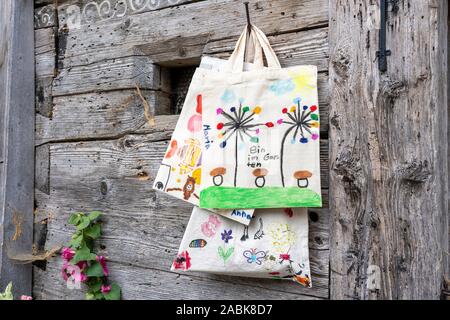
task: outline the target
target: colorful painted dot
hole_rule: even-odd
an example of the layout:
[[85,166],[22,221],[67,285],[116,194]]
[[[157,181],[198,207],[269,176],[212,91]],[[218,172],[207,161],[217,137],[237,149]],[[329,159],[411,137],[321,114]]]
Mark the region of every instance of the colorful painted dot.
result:
[[319,116],[316,114],[311,114],[310,116],[312,120],[318,121],[319,120]]
[[223,109],[221,108],[217,108],[216,113],[218,114],[216,115],[221,115],[223,113]]
[[293,106],[290,108],[290,112],[295,112],[296,110],[296,106]]
[[259,142],[259,138],[257,137],[253,137],[249,140],[253,143],[258,143]]
[[181,179],[176,179],[176,182],[179,183],[181,182]]
[[279,119],[278,121],[277,119],[277,124],[281,125],[282,123],[283,125],[284,120],[283,119]]
[[275,125],[271,122],[267,122],[265,125],[269,128],[275,127],[273,126]]
[[319,128],[319,123],[315,121],[310,123],[311,127],[315,128]]
[[317,134],[313,134],[311,138],[313,139],[311,140],[315,140],[319,139],[319,135]]
[[223,133],[219,133],[218,136],[219,139],[222,139],[224,137]]
[[293,102],[296,104],[299,104],[300,103],[302,99],[298,97],[294,99],[293,98]]
[[291,144],[295,144],[296,142],[297,141],[293,138],[292,137]]
[[288,110],[287,108],[283,108],[282,111],[283,114],[285,114],[289,111]]
[[304,144],[308,143],[308,139],[306,138],[302,138],[301,137],[300,142]]
[[258,106],[254,108],[253,111],[255,114],[260,114],[262,110],[262,108]]
[[225,148],[227,144],[226,141],[223,141],[220,145],[221,148]]
[[231,113],[232,112],[235,112],[237,110],[235,109],[237,108],[234,107],[230,108]]
[[313,112],[317,111],[318,107],[315,105],[314,105],[310,107],[311,112]]
[[223,129],[224,125],[223,123],[218,123],[217,126],[218,131],[219,130]]
[[258,129],[260,128],[256,129],[256,134],[260,134],[260,129]]
[[245,106],[243,109],[243,112],[249,112],[250,108],[249,106]]
[[303,106],[303,110],[305,110],[305,112],[308,108],[308,106]]

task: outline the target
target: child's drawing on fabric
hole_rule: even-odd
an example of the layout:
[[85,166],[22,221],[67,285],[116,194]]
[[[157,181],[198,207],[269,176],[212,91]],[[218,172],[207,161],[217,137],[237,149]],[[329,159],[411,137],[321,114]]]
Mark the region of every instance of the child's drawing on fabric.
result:
[[189,245],[190,248],[202,248],[206,246],[207,242],[206,240],[202,239],[195,239],[194,241],[193,239]]
[[183,270],[185,271],[190,269],[191,265],[191,259],[189,255],[188,251],[184,251],[177,255],[177,256],[174,262],[173,263],[173,269],[178,270]]
[[224,246],[220,246],[219,248],[218,246],[218,254],[219,256],[223,261],[225,264],[230,257],[231,257],[234,252],[234,247],[228,247],[228,248]]
[[[308,287],[311,285],[309,260],[308,255],[308,214],[306,209],[300,208],[294,208],[292,218],[285,214],[283,209],[275,209],[257,210],[250,224],[245,226],[229,219],[225,219],[211,214],[206,210],[195,207],[179,249],[178,264],[172,265],[172,270],[179,270],[200,271],[223,274],[246,276],[294,281]],[[185,266],[188,259],[190,267]]]
[[201,230],[204,236],[211,238],[212,237],[216,234],[218,228],[220,227],[221,223],[218,217],[214,215],[210,215],[207,221],[201,224]]
[[[199,205],[199,201],[202,181],[202,149],[206,141],[211,144],[213,140],[208,135],[208,130],[204,127],[202,122],[203,106],[203,94],[198,94],[194,97],[188,96],[176,127],[155,180],[153,188],[189,202],[195,205]],[[247,225],[253,213],[252,209],[240,210],[233,208],[235,210],[211,210],[232,219]],[[215,183],[219,183],[221,178],[225,173],[215,175]],[[195,103],[195,106],[189,103]]]
[[292,69],[285,73],[283,78],[265,81],[265,88],[258,82],[254,87],[242,86],[240,80],[226,85],[218,81],[217,86],[212,89],[216,94],[205,95],[203,115],[203,126],[209,128],[208,135],[211,139],[202,157],[202,189],[200,193],[200,208],[232,209],[238,206],[245,208],[319,207],[322,205],[320,182],[320,147],[319,143],[320,131],[317,86],[317,71],[315,67],[304,66]]
[[263,262],[265,257],[266,257],[266,252],[264,251],[259,251],[255,248],[250,248],[252,249],[246,250],[243,252],[243,256],[246,258],[248,263],[255,263],[258,265],[262,265]]

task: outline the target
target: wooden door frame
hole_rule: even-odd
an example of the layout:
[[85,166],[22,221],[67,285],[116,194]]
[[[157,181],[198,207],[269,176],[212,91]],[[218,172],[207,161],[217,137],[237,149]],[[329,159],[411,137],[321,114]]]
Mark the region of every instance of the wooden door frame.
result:
[[448,269],[448,158],[447,87],[447,20],[448,2],[435,0],[421,1],[400,1],[398,12],[389,12],[387,44],[392,53],[388,58],[388,72],[380,73],[377,60],[379,22],[376,18],[380,11],[377,1],[330,0],[330,178],[330,204],[331,218],[330,241],[330,299],[439,299]]
[[34,160],[35,96],[34,35],[34,1],[26,0],[1,0],[0,5],[0,156],[0,290],[3,290],[8,283],[12,281],[15,298],[21,295],[31,295],[32,287],[32,271],[31,264],[21,264],[17,255],[32,253],[33,233],[34,183]]

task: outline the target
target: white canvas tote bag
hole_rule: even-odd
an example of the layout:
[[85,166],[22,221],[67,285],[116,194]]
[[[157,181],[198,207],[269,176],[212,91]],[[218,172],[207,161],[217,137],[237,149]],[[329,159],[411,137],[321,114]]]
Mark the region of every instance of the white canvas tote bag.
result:
[[[202,154],[204,150],[205,139],[208,139],[207,130],[203,130],[202,119],[202,114],[204,110],[203,97],[201,88],[202,83],[196,75],[201,68],[210,72],[218,73],[227,66],[226,60],[209,57],[204,57],[200,66],[195,73],[191,83],[180,115],[167,150],[154,182],[153,188],[159,191],[166,193],[195,205],[199,205],[199,198],[201,186]],[[242,210],[237,207],[225,210],[213,210],[216,212],[238,222],[248,225],[253,213],[252,209]],[[250,64],[246,68],[252,68]]]
[[251,222],[248,227],[207,210],[195,207],[188,224],[177,255],[171,267],[172,271],[202,272],[260,278],[284,279],[293,280],[307,287],[311,287],[311,282],[308,245],[308,221],[307,210],[303,208],[289,209],[256,209]]
[[[203,127],[209,129],[204,132],[207,136],[202,157],[202,183],[200,197],[200,207],[221,209],[252,208],[321,207],[321,202],[319,139],[319,118],[317,80],[317,68],[313,66],[298,66],[283,69],[263,32],[253,25],[250,34],[263,50],[269,68],[258,68],[248,71],[243,71],[245,45],[248,34],[246,29],[238,40],[236,48],[229,60],[226,71],[216,72],[201,69],[195,76],[198,88],[203,97]],[[262,58],[256,49],[255,56],[255,66],[261,66]]]

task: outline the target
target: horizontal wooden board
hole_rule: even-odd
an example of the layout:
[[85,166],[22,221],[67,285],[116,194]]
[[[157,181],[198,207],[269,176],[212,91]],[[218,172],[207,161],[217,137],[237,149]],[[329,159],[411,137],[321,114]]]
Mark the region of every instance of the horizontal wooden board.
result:
[[[66,14],[65,6],[60,6],[58,12],[60,31],[59,36],[63,49],[60,53],[59,59],[64,61],[64,68],[86,65],[119,57],[143,54],[138,46],[149,44],[155,48],[165,48],[166,55],[159,55],[158,60],[150,56],[154,63],[161,63],[179,60],[187,60],[200,57],[203,47],[207,42],[231,37],[236,38],[241,33],[246,23],[244,7],[241,0],[217,0],[191,3],[155,11],[144,11],[137,15],[115,16],[106,20],[98,15],[91,16],[88,23],[83,23],[83,12],[81,6],[71,8],[70,14]],[[273,35],[328,25],[328,0],[279,0],[275,1],[251,1],[252,22],[263,30],[267,35]]]
[[[53,97],[52,119],[36,115],[36,143],[40,144],[50,142],[114,138],[132,132],[143,133],[153,132],[159,128],[164,131],[173,130],[178,119],[176,115],[168,117],[155,116],[156,126],[152,128],[147,119],[142,101],[138,96],[135,90],[122,90],[118,91],[89,93],[72,96]],[[169,96],[163,92],[143,90],[144,95],[151,108],[151,113],[155,115],[167,114],[171,109]],[[328,104],[320,104],[321,134],[326,139],[328,130]],[[171,132],[166,136],[170,137]]]
[[177,118],[157,116],[170,113],[170,99],[169,95],[159,91],[141,90],[143,95],[150,107],[149,113],[156,116],[157,125],[153,128],[149,125],[142,100],[138,95],[136,90],[122,90],[124,91],[102,92],[71,96],[55,97],[52,119],[36,115],[36,143],[40,144],[49,142],[100,139],[119,137],[132,132],[151,132],[159,128],[174,125]]
[[161,89],[164,80],[160,77],[165,74],[161,72],[160,67],[153,64],[149,58],[141,56],[132,56],[123,58],[116,58],[93,64],[80,67],[66,68],[59,71],[58,75],[54,80],[52,93],[54,97],[64,95],[73,95],[82,93],[135,88],[138,86],[142,89],[151,89],[156,90]]

